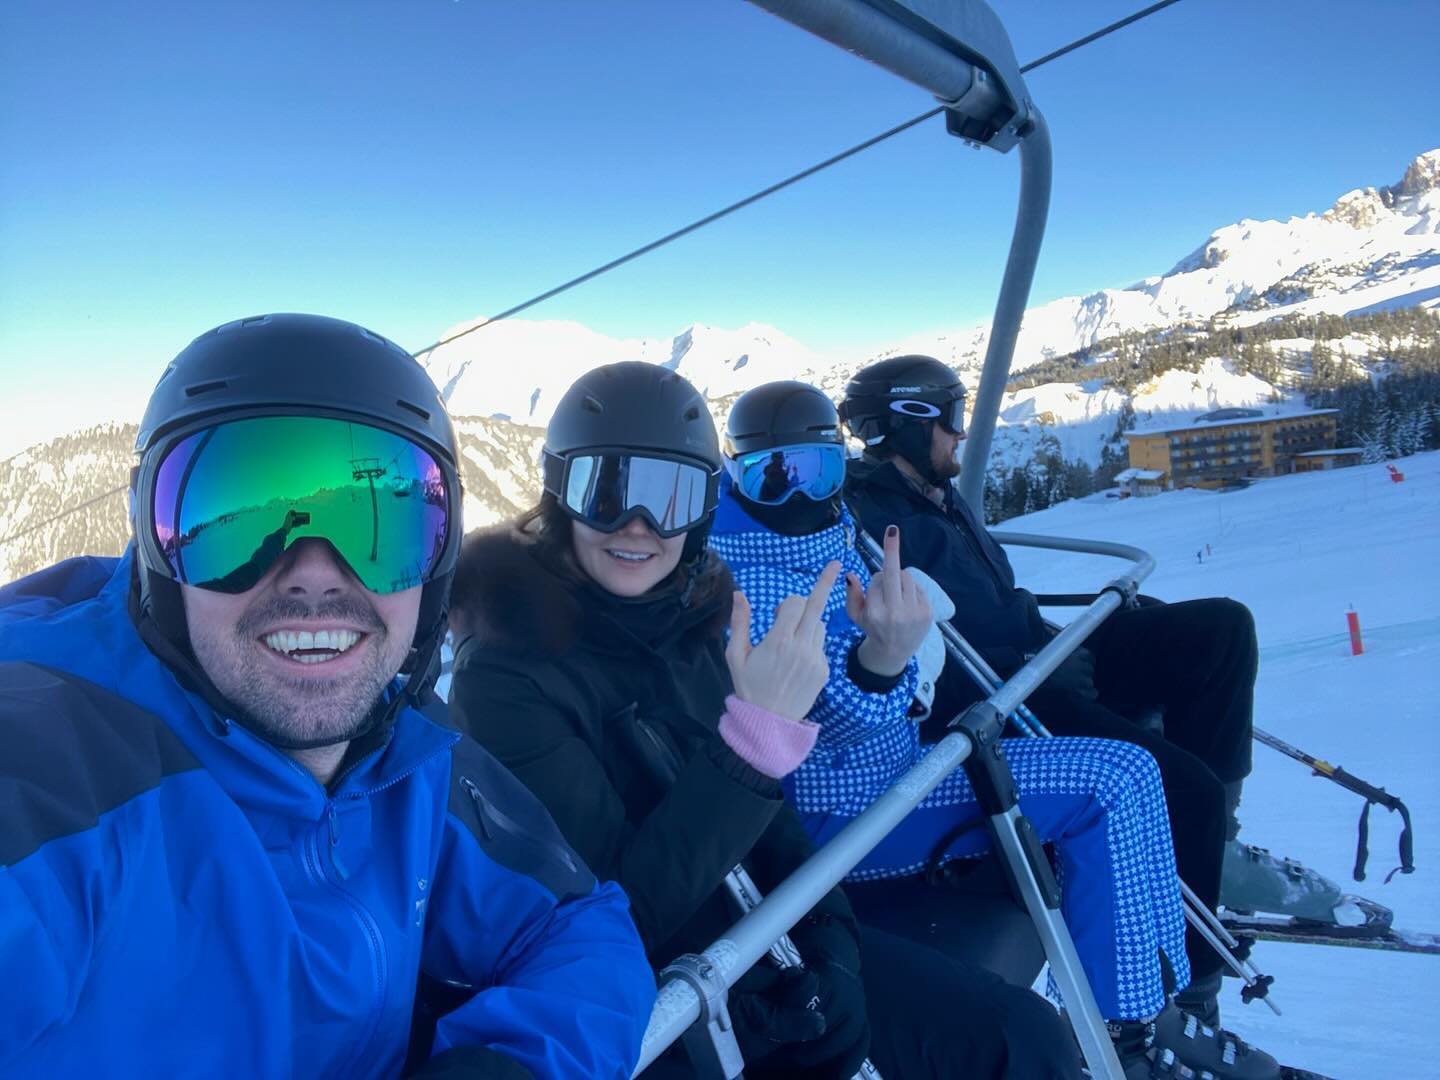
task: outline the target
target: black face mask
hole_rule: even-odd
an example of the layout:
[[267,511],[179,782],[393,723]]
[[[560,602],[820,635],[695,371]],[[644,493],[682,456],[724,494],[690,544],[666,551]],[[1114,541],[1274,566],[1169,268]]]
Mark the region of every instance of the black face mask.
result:
[[757,522],[774,532],[789,536],[809,535],[833,526],[839,522],[841,513],[841,501],[839,493],[825,500],[814,500],[800,493],[795,494],[782,504],[770,505],[754,502],[735,492],[731,493],[744,511]]

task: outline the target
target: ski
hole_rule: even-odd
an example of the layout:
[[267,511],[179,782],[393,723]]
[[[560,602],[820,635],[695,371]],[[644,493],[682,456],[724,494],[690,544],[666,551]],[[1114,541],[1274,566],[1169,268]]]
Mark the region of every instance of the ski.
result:
[[1281,941],[1418,953],[1440,954],[1440,934],[1412,931],[1391,927],[1379,933],[1359,928],[1350,928],[1283,916],[1245,915],[1223,912],[1220,920],[1233,935],[1261,940]]

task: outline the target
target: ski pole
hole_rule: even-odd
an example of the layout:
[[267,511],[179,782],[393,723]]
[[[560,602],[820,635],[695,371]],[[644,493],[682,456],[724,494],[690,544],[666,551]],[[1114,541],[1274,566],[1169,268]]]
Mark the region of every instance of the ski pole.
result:
[[1282,1015],[1281,1008],[1268,996],[1274,977],[1260,972],[1248,958],[1242,960],[1234,953],[1240,944],[1218,918],[1199,898],[1183,880],[1178,879],[1185,902],[1185,914],[1188,922],[1243,982],[1242,999],[1246,1004],[1257,998],[1262,999],[1277,1016]]
[[[1242,999],[1248,1002],[1258,996],[1279,1016],[1282,1010],[1267,996],[1274,976],[1263,975],[1248,959],[1241,961],[1233,952],[1239,944],[1210,909],[1183,880],[1179,879],[1186,918],[1198,933],[1245,983]],[[938,626],[950,658],[956,660],[981,690],[991,692],[1004,682],[978,651],[948,622],[939,622]],[[1051,738],[1052,734],[1026,706],[1021,703],[1010,717],[1026,737]],[[883,562],[883,551],[873,537],[857,525],[857,537],[861,554],[873,573]]]
[[[628,733],[637,750],[642,764],[648,765],[652,773],[669,787],[678,779],[681,765],[672,748],[660,740],[657,734],[631,712],[629,724],[622,724],[621,728]],[[746,915],[761,903],[763,895],[743,865],[737,864],[725,874],[724,885],[741,913]],[[803,957],[787,933],[770,945],[768,956],[775,967],[781,970],[804,967]],[[862,1061],[852,1080],[883,1080],[878,1070],[867,1057]]]
[[1401,799],[1349,773],[1345,769],[1313,756],[1261,729],[1253,728],[1255,740],[1311,768],[1314,774],[1326,778],[1366,800],[1358,822],[1356,859],[1353,872],[1354,880],[1364,882],[1368,851],[1369,811],[1372,804],[1378,804],[1402,816],[1402,828],[1398,842],[1400,865],[1385,878],[1387,885],[1396,873],[1414,873],[1412,821],[1408,808]]

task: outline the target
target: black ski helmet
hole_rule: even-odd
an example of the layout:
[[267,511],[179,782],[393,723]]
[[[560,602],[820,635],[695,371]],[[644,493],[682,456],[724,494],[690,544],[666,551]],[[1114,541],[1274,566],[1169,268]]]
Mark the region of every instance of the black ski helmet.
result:
[[936,481],[930,461],[931,422],[963,409],[966,390],[953,369],[930,356],[906,355],[874,362],[859,371],[848,383],[838,412],[852,434],[870,447],[884,444],[904,457],[926,478]]
[[[446,625],[448,594],[463,529],[461,519],[462,496],[455,432],[436,387],[422,367],[402,347],[356,324],[316,315],[268,314],[229,322],[199,336],[167,365],[149,399],[134,446],[140,459],[131,476],[131,520],[140,590],[139,609],[183,658],[190,655],[182,598],[157,540],[150,508],[159,467],[169,450],[190,434],[219,422],[262,416],[311,415],[350,419],[403,435],[425,448],[441,467],[451,511],[450,530],[429,581],[424,584],[416,635],[402,672],[408,675],[406,698],[418,699],[433,684]],[[224,699],[198,669],[188,673],[199,680],[206,697],[243,721],[242,712]],[[391,720],[398,707],[387,710],[384,722]]]
[[725,455],[732,459],[744,454],[784,446],[810,444],[845,444],[835,404],[817,387],[798,381],[788,380],[768,383],[747,391],[736,400],[727,419],[724,446]]
[[542,459],[545,492],[559,498],[566,460],[577,454],[599,451],[642,454],[649,453],[692,460],[710,474],[702,523],[688,531],[682,559],[691,560],[703,552],[718,498],[718,479],[722,463],[715,425],[703,396],[684,378],[665,367],[641,361],[624,361],[599,367],[581,375],[560,399],[547,427]]

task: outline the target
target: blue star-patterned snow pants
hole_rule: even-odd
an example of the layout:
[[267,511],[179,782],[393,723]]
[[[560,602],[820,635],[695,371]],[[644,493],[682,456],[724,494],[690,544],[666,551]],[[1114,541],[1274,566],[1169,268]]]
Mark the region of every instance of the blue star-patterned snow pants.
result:
[[[1184,942],[1185,923],[1164,797],[1156,764],[1149,753],[1134,745],[1106,739],[1060,737],[1051,739],[1007,739],[1002,743],[1018,786],[1021,808],[1044,841],[1054,843],[1062,889],[1062,912],[1100,1008],[1108,1020],[1148,1019],[1165,1005],[1165,991],[1160,954],[1163,950],[1180,989],[1190,982]],[[970,820],[976,826],[955,836],[942,858],[976,857],[990,850],[991,839],[966,774],[956,769],[863,860],[850,875],[852,880],[902,877],[921,872],[942,840]],[[817,845],[825,842],[852,818],[849,814],[801,812]],[[824,790],[822,770],[807,774],[804,802],[813,803]]]

